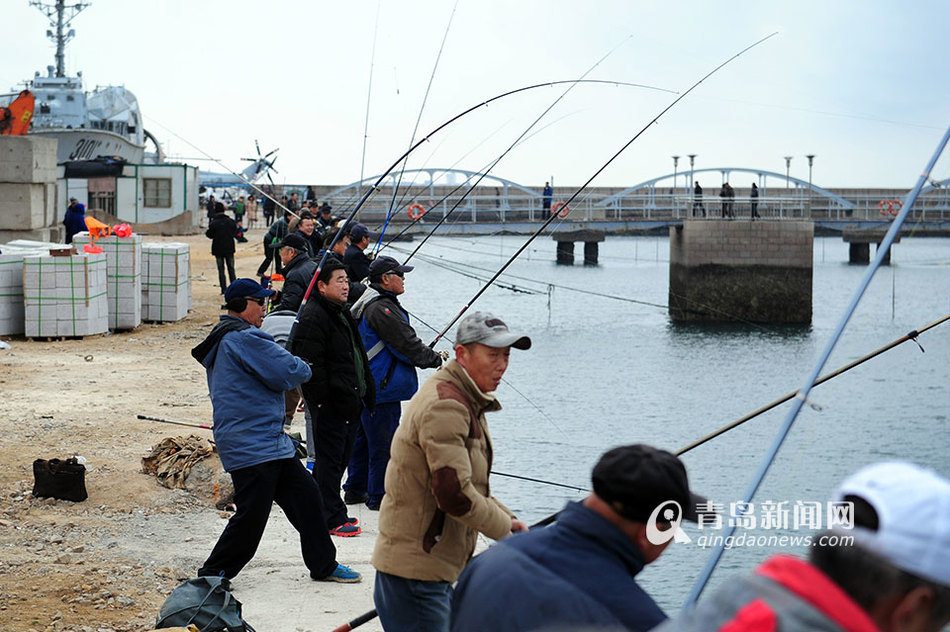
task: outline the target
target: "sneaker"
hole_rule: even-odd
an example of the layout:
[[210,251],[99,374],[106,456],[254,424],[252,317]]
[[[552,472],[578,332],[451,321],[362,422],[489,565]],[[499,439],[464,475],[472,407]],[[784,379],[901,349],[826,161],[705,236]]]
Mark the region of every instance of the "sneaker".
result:
[[352,537],[360,535],[362,529],[358,526],[345,523],[337,527],[329,530],[329,534],[332,536],[345,537]]
[[367,492],[359,492],[347,490],[344,494],[344,502],[348,505],[361,504],[365,502],[370,498]]
[[331,581],[341,583],[356,583],[360,582],[362,577],[360,573],[342,564],[338,564],[336,568],[329,576],[318,579],[314,578],[318,581]]
[[344,524],[346,525],[357,526],[359,523],[359,519],[355,517],[347,517],[347,518]]
[[373,502],[367,501],[365,505],[369,510],[374,511],[379,511],[380,509],[380,502]]

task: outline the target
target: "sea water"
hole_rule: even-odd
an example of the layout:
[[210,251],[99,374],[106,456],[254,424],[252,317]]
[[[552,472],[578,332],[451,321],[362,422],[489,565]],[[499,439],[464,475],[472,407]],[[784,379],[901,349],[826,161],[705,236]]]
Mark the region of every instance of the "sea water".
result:
[[[808,328],[745,324],[676,325],[668,318],[669,242],[665,237],[609,237],[600,246],[599,266],[556,266],[555,243],[548,237],[537,238],[469,309],[489,311],[504,319],[513,331],[529,335],[534,343],[529,351],[512,350],[510,366],[497,395],[504,408],[488,417],[494,444],[494,471],[589,490],[591,469],[601,453],[616,445],[643,442],[674,451],[802,386],[838,324],[868,267],[848,264],[848,245],[835,236],[814,239],[813,322]],[[795,527],[793,507],[821,506],[823,527],[827,522],[826,505],[837,483],[864,464],[887,459],[908,459],[950,476],[950,322],[919,335],[919,344],[905,343],[820,386],[815,387],[755,497],[749,514],[768,524],[768,509],[784,501],[785,523],[736,531],[746,542],[726,551],[707,590],[778,552],[803,555],[807,547],[791,538],[816,534],[814,518]],[[821,374],[826,374],[950,313],[950,240],[906,237],[892,248],[891,265],[880,268]],[[417,268],[407,275],[403,304],[413,315],[413,324],[423,341],[432,341],[525,241],[520,235],[470,238],[431,238],[409,262]],[[693,488],[719,505],[724,527],[730,521],[730,504],[743,500],[755,472],[793,404],[786,403],[683,455]],[[645,587],[669,613],[677,612],[711,553],[711,536],[726,534],[724,528],[682,525],[691,543],[675,543],[640,576]],[[558,511],[569,500],[581,500],[587,492],[495,475],[491,491],[530,524]],[[419,242],[388,248],[383,252],[402,260]],[[784,543],[767,536],[790,536]],[[451,348],[445,339],[436,348]]]

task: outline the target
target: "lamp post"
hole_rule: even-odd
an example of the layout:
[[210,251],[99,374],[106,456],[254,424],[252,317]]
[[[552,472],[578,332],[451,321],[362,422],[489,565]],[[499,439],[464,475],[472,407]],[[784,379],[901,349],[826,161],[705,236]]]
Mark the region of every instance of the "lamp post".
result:
[[791,156],[785,156],[784,158],[786,162],[786,189],[790,188],[789,187],[789,178],[790,164],[793,157]]
[[812,171],[813,161],[816,155],[812,154],[808,154],[806,157],[808,161],[809,173],[809,190],[808,199],[809,203],[808,206],[809,214],[810,216],[812,193]]
[[672,157],[674,162],[674,180],[673,187],[675,191],[676,185],[677,169],[679,157],[681,157],[677,155],[673,155]]
[[688,156],[690,163],[690,176],[688,185],[691,186],[693,185],[693,171],[695,158],[698,154],[689,154]]

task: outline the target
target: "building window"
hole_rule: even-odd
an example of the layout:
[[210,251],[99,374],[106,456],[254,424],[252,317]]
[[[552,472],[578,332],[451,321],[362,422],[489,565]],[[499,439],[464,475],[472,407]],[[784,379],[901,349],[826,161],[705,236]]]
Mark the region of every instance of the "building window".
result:
[[144,206],[154,208],[169,208],[172,206],[171,197],[171,179],[161,178],[143,178],[144,192]]

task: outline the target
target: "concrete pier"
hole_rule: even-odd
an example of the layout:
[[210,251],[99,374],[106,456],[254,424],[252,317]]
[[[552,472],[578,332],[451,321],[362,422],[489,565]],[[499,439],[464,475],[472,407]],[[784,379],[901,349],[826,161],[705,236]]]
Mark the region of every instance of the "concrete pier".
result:
[[713,322],[758,322],[796,324],[810,324],[812,316],[813,223],[807,220],[765,221],[746,221],[698,220],[684,220],[683,226],[670,227],[670,269],[669,314],[674,321]]
[[578,230],[553,233],[552,237],[557,244],[557,263],[563,265],[574,265],[574,248],[575,242],[584,242],[584,265],[598,265],[599,243],[605,241],[605,232],[596,230]]
[[[849,263],[868,265],[870,262],[870,244],[874,242],[879,249],[887,231],[871,230],[845,230],[842,234],[843,240],[849,244]],[[888,248],[882,260],[882,265],[890,265],[890,248]],[[900,234],[895,239],[893,243],[899,243],[900,239]]]

